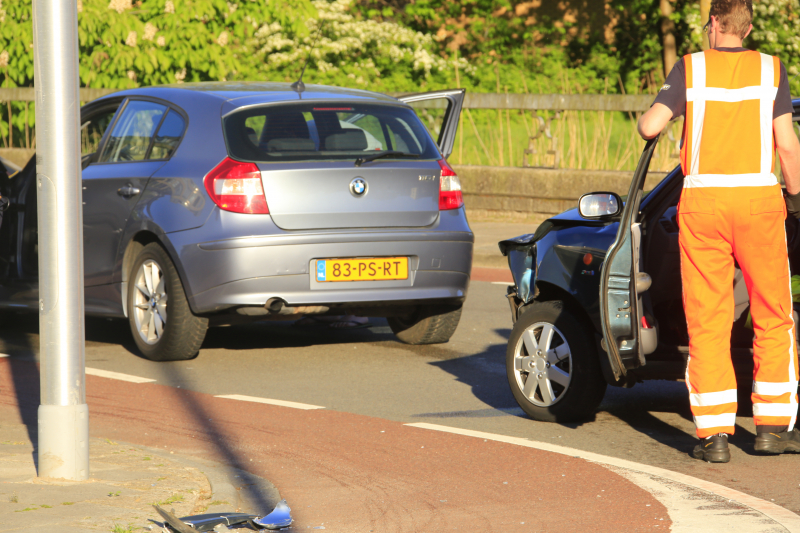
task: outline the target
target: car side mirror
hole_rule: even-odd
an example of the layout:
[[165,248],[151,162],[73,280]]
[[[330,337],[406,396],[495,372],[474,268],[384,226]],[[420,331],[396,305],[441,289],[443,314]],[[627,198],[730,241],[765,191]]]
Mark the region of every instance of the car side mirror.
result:
[[612,192],[594,192],[580,196],[578,209],[581,217],[589,219],[596,219],[612,217],[620,214],[623,204],[620,196]]
[[81,163],[82,169],[86,169],[90,164],[94,162],[95,153],[90,153],[92,154],[83,155],[81,159]]

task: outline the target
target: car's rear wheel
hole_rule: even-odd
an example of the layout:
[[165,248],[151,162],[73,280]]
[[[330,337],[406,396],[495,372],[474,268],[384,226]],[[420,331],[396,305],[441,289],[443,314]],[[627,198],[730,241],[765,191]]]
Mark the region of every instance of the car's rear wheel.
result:
[[606,387],[593,341],[593,332],[564,307],[561,301],[534,302],[521,314],[512,331],[508,344],[506,360],[508,380],[513,394],[520,407],[534,420],[551,422],[568,422],[587,418],[593,414],[602,400]]
[[196,357],[204,339],[208,326],[208,319],[194,315],[191,311],[180,278],[174,265],[163,248],[158,243],[151,243],[144,247],[135,259],[129,276],[128,291],[128,309],[129,321],[135,343],[145,358],[155,361],[170,361],[187,360]]
[[405,343],[414,345],[433,344],[448,342],[456,330],[461,316],[462,306],[420,306],[410,315],[398,317],[389,317],[387,320],[391,329],[398,339]]

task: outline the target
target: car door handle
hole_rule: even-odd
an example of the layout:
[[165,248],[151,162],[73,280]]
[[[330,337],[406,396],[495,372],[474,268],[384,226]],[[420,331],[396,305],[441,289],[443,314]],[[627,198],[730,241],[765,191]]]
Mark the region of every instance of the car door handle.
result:
[[128,184],[117,191],[119,195],[125,198],[129,198],[138,194],[141,192],[139,188],[133,187],[132,184]]

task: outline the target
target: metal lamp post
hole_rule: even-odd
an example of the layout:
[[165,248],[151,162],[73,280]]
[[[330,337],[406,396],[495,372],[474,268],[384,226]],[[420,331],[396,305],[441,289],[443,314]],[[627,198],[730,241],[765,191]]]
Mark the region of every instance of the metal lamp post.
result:
[[38,198],[40,350],[41,396],[38,414],[38,476],[82,480],[89,477],[88,412],[85,397],[85,355],[82,214],[77,9],[76,0],[33,0],[35,107],[37,131],[36,182]]

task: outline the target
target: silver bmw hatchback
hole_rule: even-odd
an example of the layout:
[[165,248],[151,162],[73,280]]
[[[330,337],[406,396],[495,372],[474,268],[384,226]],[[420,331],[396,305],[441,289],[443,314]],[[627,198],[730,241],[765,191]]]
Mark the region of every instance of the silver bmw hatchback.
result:
[[[456,330],[469,284],[474,237],[467,223],[459,179],[445,159],[451,153],[465,91],[459,90],[432,92],[398,99],[372,92],[313,85],[298,90],[281,83],[199,83],[125,90],[92,102],[81,109],[85,314],[128,319],[136,345],[146,358],[159,361],[184,360],[197,356],[208,327],[251,320],[291,320],[307,315],[358,315],[385,318],[400,341],[413,344],[446,343]],[[0,193],[12,201],[0,232],[0,265],[0,308],[37,310],[38,296],[37,201],[34,158],[19,174],[0,180]],[[435,141],[411,106],[434,108],[441,119]]]

